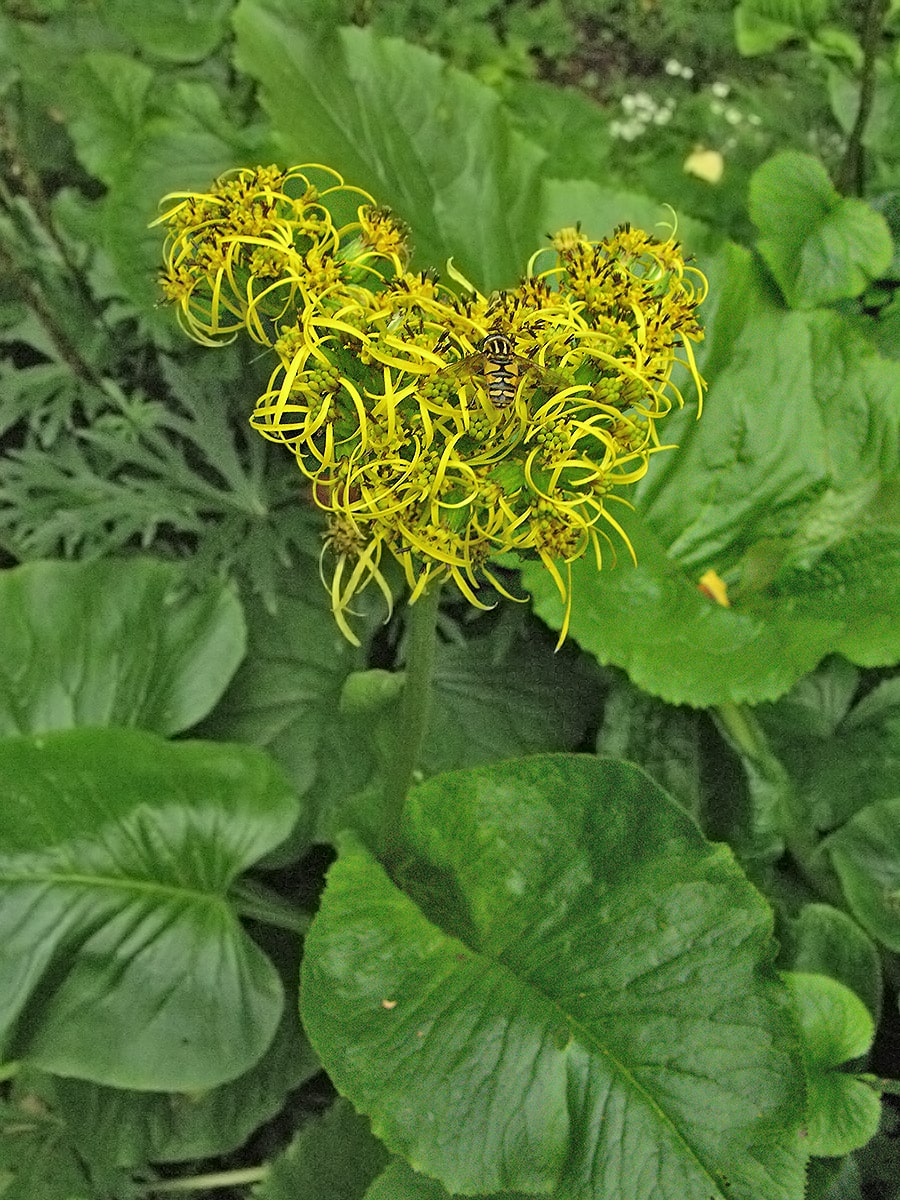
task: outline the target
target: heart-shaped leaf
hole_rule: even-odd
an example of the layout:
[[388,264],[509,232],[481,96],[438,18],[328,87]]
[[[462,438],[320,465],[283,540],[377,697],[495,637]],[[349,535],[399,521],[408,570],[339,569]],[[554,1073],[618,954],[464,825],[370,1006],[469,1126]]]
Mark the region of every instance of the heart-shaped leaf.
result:
[[[137,1091],[106,1087],[78,1078],[52,1078],[51,1102],[54,1111],[64,1122],[84,1161],[131,1169],[144,1164],[213,1157],[235,1150],[261,1125],[282,1109],[287,1095],[321,1069],[317,1058],[303,1035],[294,1003],[286,1003],[275,1036],[263,1056],[247,1071],[232,1080],[201,1092],[183,1093]],[[284,953],[284,937],[274,938],[270,930],[263,947],[276,953],[279,969],[289,997],[296,993],[300,947],[292,938],[289,955]]]
[[163,734],[177,733],[204,718],[219,698],[244,655],[246,637],[242,610],[232,588],[214,580],[199,588],[189,584],[180,566],[147,559],[84,562],[34,562],[0,573],[0,735],[41,732],[81,726],[136,726]]
[[816,974],[788,973],[786,979],[797,1006],[809,1083],[809,1109],[808,1136],[810,1153],[817,1157],[845,1155],[867,1143],[878,1130],[881,1108],[879,1094],[867,1083],[837,1069],[843,1064],[869,1052],[874,1034],[874,1025],[866,1008],[853,992],[835,979]]
[[310,1037],[339,1090],[372,1119],[373,1130],[396,1154],[455,1193],[511,1191],[550,1193],[558,1200],[712,1200],[800,1200],[805,1154],[796,1128],[804,1113],[803,1075],[787,995],[772,968],[771,913],[724,848],[707,844],[688,815],[635,766],[585,757],[547,756],[437,777],[411,792],[402,829],[408,850],[393,880],[355,839],[346,838],[306,942],[301,989],[302,1014]]
[[297,802],[279,769],[263,753],[247,747],[191,742],[173,744],[137,730],[75,730],[0,742],[0,990],[5,998],[0,1029],[2,1053],[48,1071],[127,1089],[186,1092],[216,1086],[245,1072],[263,1055],[275,1033],[285,999],[275,966],[243,930],[227,895],[235,878],[288,835],[297,817]]
[[750,192],[750,215],[761,234],[759,248],[791,308],[810,308],[860,294],[871,281],[888,268],[894,253],[886,219],[860,199],[843,197],[834,188],[822,164],[812,156],[787,150],[764,163],[752,178]]

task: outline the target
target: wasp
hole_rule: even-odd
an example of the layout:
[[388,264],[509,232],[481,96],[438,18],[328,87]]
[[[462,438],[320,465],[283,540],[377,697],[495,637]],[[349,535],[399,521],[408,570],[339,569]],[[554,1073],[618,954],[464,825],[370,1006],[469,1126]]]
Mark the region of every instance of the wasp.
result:
[[468,355],[437,373],[437,377],[451,376],[471,378],[481,376],[490,402],[495,409],[503,410],[514,404],[519,382],[528,375],[537,376],[541,382],[548,378],[547,373],[542,367],[515,354],[511,338],[498,327],[493,327],[481,342],[478,351]]

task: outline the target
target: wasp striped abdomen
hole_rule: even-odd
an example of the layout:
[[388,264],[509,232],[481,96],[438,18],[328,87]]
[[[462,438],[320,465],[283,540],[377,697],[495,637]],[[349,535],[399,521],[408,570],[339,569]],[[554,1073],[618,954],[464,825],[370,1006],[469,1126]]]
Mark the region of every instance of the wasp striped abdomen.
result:
[[504,409],[514,402],[518,380],[518,372],[516,368],[516,357],[513,352],[510,340],[506,335],[496,330],[491,330],[481,343],[481,352],[484,356],[485,364],[484,374],[487,387],[488,399],[496,409]]

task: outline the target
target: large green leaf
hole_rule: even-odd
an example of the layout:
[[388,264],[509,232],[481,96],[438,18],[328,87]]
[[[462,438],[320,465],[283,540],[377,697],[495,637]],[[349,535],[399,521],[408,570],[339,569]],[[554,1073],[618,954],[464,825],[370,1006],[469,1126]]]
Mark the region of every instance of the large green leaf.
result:
[[851,689],[842,710],[838,708],[831,722],[823,717],[821,727],[804,728],[799,721],[812,719],[812,713],[797,714],[799,700],[817,687],[835,686],[836,667],[832,665],[820,670],[777,704],[765,707],[760,714],[774,749],[791,774],[811,827],[824,831],[836,829],[872,801],[900,796],[900,678],[885,680],[853,707],[849,705],[859,675],[855,672],[846,680]]
[[840,829],[823,841],[822,848],[829,857],[838,875],[849,906],[855,917],[873,937],[894,952],[900,952],[900,797],[872,803],[858,813]]
[[181,62],[195,62],[208,57],[227,33],[227,18],[234,0],[206,0],[201,6],[190,0],[155,0],[151,6],[135,0],[105,0],[102,6],[104,18],[111,28],[126,32],[140,53]]
[[428,736],[423,747],[420,765],[430,774],[532,753],[579,748],[600,706],[599,672],[588,657],[576,654],[573,646],[553,657],[552,644],[528,628],[524,636],[507,641],[502,636],[469,639],[464,645],[438,647]]
[[[701,421],[686,429],[683,448],[670,454],[636,495],[643,520],[614,507],[636,548],[637,568],[620,547],[616,566],[598,573],[587,556],[573,567],[572,635],[601,661],[623,666],[639,686],[672,702],[701,706],[732,701],[758,702],[780,696],[828,652],[839,651],[864,666],[894,663],[900,653],[900,480],[897,476],[900,369],[876,354],[835,315],[768,313],[749,317],[728,358],[721,354]],[[559,629],[563,609],[544,569],[529,563],[523,578],[541,616]],[[701,576],[711,567],[729,584],[731,608],[722,608],[696,590]]]
[[810,308],[860,294],[871,281],[887,269],[894,255],[888,222],[860,199],[842,197],[834,188],[820,162],[811,156],[787,150],[762,165],[752,178],[750,192],[750,214],[761,234],[759,248],[791,308]]
[[[734,701],[752,702],[780,695],[815,664],[838,634],[828,623],[809,630],[775,611],[767,618],[736,606],[726,610],[698,590],[700,570],[692,574],[667,553],[644,520],[616,510],[616,518],[627,531],[637,555],[637,566],[632,566],[622,548],[615,563],[598,572],[592,558],[586,556],[573,565],[570,636],[602,663],[624,667],[635,685],[671,703],[702,707]],[[523,585],[532,593],[536,612],[553,627],[560,628],[564,610],[552,579],[543,567],[529,562],[523,570]]]
[[[349,712],[340,702],[347,677],[364,663],[364,652],[350,645],[337,629],[318,575],[317,563],[312,554],[298,553],[294,563],[277,573],[278,587],[271,610],[257,597],[249,597],[246,606],[249,630],[249,652],[220,705],[200,730],[204,736],[248,742],[264,748],[282,764],[297,791],[306,797],[305,824],[294,840],[295,849],[302,851],[310,839],[329,840],[337,830],[354,821],[346,813],[346,798],[366,786],[376,768],[370,714]],[[375,625],[366,596],[355,607],[369,619],[357,624]]]
[[76,730],[0,742],[0,922],[3,1055],[26,1060],[40,1069],[122,1088],[184,1092],[213,1087],[246,1072],[263,1054],[274,1036],[285,998],[274,965],[243,930],[227,893],[235,878],[288,835],[297,817],[297,802],[278,768],[253,748],[189,742],[172,744],[138,730]]
[[[625,677],[619,676],[605,698],[602,721],[598,732],[596,748],[600,755],[628,760],[639,765],[662,787],[695,816],[699,816],[703,799],[703,768],[702,743],[704,730],[709,728],[702,714],[689,709],[666,705],[633,686]],[[724,771],[720,760],[716,769],[720,777]]]
[[69,71],[65,91],[65,100],[71,111],[68,127],[84,166],[105,183],[113,182],[120,169],[122,158],[129,153],[133,140],[140,132],[154,75],[149,66],[127,55],[101,51],[82,54]]
[[[273,1040],[261,1058],[247,1071],[227,1083],[199,1092],[183,1093],[141,1092],[103,1086],[74,1078],[56,1078],[51,1081],[51,1102],[85,1162],[133,1169],[148,1163],[180,1161],[222,1155],[242,1145],[255,1129],[278,1113],[290,1091],[302,1084],[320,1069],[317,1058],[303,1035],[294,1002],[286,1002]],[[269,931],[263,947],[275,955],[288,996],[293,997],[297,988],[300,947],[294,938],[286,946],[282,931]]]
[[290,0],[241,0],[235,15],[238,65],[261,83],[261,97],[288,157],[298,162],[319,161],[339,169],[350,183],[368,188],[379,203],[389,204],[412,228],[419,264],[441,268],[449,255],[478,286],[486,289],[513,284],[545,233],[536,223],[535,198],[543,152],[513,129],[495,92],[470,76],[447,66],[439,57],[395,39],[381,39],[369,29],[323,27]]
[[[873,537],[881,516],[887,530],[897,518],[889,487],[897,475],[900,416],[900,368],[879,356],[839,318],[828,313],[790,314],[771,308],[750,318],[732,340],[730,360],[715,371],[701,421],[694,423],[680,450],[668,457],[641,496],[648,516],[673,556],[701,570],[712,563],[723,575],[744,560],[740,588],[756,593],[775,583],[785,592],[781,577],[790,570],[804,572],[814,580],[819,560],[838,553],[846,544]],[[880,569],[863,590],[883,586]],[[862,576],[867,570],[866,560],[854,565]],[[843,596],[835,608],[844,610],[849,601]],[[834,593],[833,577],[826,591]]]
[[800,1200],[805,1153],[796,1128],[804,1113],[802,1072],[786,995],[771,966],[771,911],[741,873],[728,849],[707,844],[687,814],[634,766],[587,757],[545,756],[435,778],[411,792],[401,832],[408,850],[394,880],[353,838],[345,839],[306,943],[301,988],[302,1012],[308,1033],[337,1087],[372,1119],[373,1129],[392,1151],[454,1192],[548,1191],[558,1200],[751,1200]]
[[34,733],[87,725],[137,726],[163,734],[177,733],[202,719],[218,700],[245,652],[245,630],[241,607],[232,588],[214,579],[199,589],[188,584],[183,567],[152,560],[136,559],[85,563],[34,562],[0,573],[0,734]]

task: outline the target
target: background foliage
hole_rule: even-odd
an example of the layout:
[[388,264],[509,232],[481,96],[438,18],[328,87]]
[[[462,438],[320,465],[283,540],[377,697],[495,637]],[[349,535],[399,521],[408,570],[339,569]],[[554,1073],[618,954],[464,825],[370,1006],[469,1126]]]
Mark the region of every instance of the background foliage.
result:
[[[171,1194],[325,1200],[433,1200],[462,1195],[890,1200],[900,1195],[900,1130],[888,1076],[898,1076],[900,822],[900,5],[819,0],[646,1],[231,0],[9,0],[0,16],[0,344],[0,640],[0,921],[2,941],[0,1191],[14,1200],[110,1200]],[[423,773],[403,815],[403,857],[388,870],[371,855],[384,814],[380,782],[395,731],[404,618],[364,612],[361,650],[339,637],[317,574],[321,526],[295,466],[250,432],[246,418],[269,368],[237,344],[208,352],[185,343],[159,301],[157,203],[164,191],[203,186],[232,166],[313,160],[331,164],[411,224],[417,269],[453,262],[484,290],[511,285],[547,232],[577,221],[594,238],[627,220],[651,229],[676,209],[679,235],[711,281],[700,367],[710,385],[701,421],[690,407],[669,423],[679,452],[656,456],[623,518],[639,561],[577,566],[569,643],[552,653],[563,613],[551,581],[532,564],[502,568],[533,601],[479,614],[446,595]],[[727,607],[700,584],[709,570],[727,587]]]

